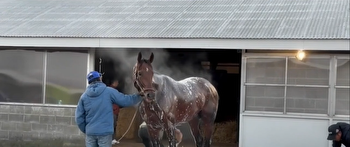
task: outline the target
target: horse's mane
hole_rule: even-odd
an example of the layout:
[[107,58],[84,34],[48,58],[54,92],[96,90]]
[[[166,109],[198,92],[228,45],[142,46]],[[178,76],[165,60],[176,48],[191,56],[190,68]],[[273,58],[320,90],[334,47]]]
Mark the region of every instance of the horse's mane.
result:
[[155,70],[153,70],[154,75],[160,78],[162,77],[166,77],[172,79],[170,76],[163,74]]
[[[169,82],[171,81],[174,82],[178,82],[178,81],[167,75],[161,73],[155,70],[153,70],[154,74],[154,76],[158,78],[158,79],[165,80]],[[159,82],[158,84],[160,84]]]
[[154,73],[158,75],[165,75],[155,70],[153,70]]

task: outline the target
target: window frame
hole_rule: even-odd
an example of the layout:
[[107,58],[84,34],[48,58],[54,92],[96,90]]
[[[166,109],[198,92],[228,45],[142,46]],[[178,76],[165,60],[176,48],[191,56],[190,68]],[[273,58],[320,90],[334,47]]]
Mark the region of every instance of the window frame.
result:
[[[38,106],[57,107],[70,107],[74,108],[78,105],[70,104],[65,104],[61,105],[57,104],[49,104],[45,103],[46,101],[45,96],[46,98],[46,93],[47,73],[47,62],[48,52],[63,51],[68,51],[66,52],[73,51],[79,51],[86,52],[87,59],[86,62],[86,74],[87,74],[92,70],[94,70],[94,64],[95,52],[95,48],[81,49],[60,49],[54,48],[56,49],[50,49],[38,48],[36,49],[29,49],[31,50],[43,52],[43,71],[42,88],[42,95],[43,93],[42,99],[42,103],[30,103],[10,102],[0,102],[0,104],[7,105],[17,105],[34,106]],[[8,50],[18,50],[16,49],[23,50],[28,50],[25,48],[15,48],[13,49],[6,49]],[[89,86],[88,85],[88,82],[86,81],[85,87]]]
[[349,118],[349,115],[343,115],[337,114],[335,113],[336,109],[336,99],[337,89],[350,89],[350,85],[348,86],[337,86],[337,82],[336,84],[337,78],[337,72],[338,68],[337,70],[338,65],[337,63],[338,59],[346,59],[350,60],[350,56],[344,55],[336,55],[338,56],[334,56],[334,61],[333,65],[334,69],[334,75],[333,79],[334,81],[334,85],[332,85],[333,91],[333,96],[332,94],[333,98],[333,103],[331,107],[332,107],[330,114],[330,116],[335,117],[345,118],[343,117]]
[[[240,114],[250,114],[271,115],[296,116],[304,116],[308,117],[313,116],[323,117],[348,118],[348,115],[335,115],[335,111],[336,89],[339,88],[350,88],[350,86],[336,86],[337,59],[350,59],[349,54],[316,54],[310,55],[306,58],[323,59],[330,59],[329,66],[329,80],[328,85],[305,85],[287,84],[288,72],[288,59],[295,58],[295,54],[289,53],[243,53],[242,55],[241,88],[241,103]],[[328,88],[328,103],[327,114],[307,113],[302,113],[288,112],[286,111],[287,105],[286,101],[287,87],[311,87],[316,88],[320,87],[324,88]],[[284,86],[285,89],[284,94],[284,111],[282,112],[258,111],[246,110],[246,86],[250,86],[248,85],[255,86]],[[259,59],[264,58],[262,59],[270,58],[268,59],[279,58],[285,58],[285,84],[276,84],[248,83],[246,78],[247,74],[247,59],[255,59]]]

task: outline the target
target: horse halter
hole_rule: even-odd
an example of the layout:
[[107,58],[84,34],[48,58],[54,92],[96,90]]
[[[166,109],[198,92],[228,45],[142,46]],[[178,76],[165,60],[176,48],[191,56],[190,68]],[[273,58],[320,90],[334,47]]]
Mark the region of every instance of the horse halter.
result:
[[[152,110],[156,115],[161,122],[163,122],[164,116],[164,112],[162,108],[160,106],[155,100],[155,99],[151,101],[151,105],[149,105],[150,110]],[[139,77],[138,71],[139,67],[143,64],[141,62],[141,64],[136,66],[135,68],[134,66],[134,73],[136,85],[138,86],[142,94],[145,94],[145,91],[149,91],[154,92],[156,91],[152,88],[145,88],[141,87],[143,86],[141,82],[139,82],[140,75]],[[138,106],[141,107],[141,105]]]
[[141,82],[140,81],[140,75],[137,73],[139,73],[138,71],[139,67],[143,64],[141,62],[139,66],[138,64],[135,70],[134,68],[135,81],[137,85],[141,91],[142,94],[143,92],[143,95],[146,91],[155,92],[154,88],[143,88],[145,87],[143,83]]

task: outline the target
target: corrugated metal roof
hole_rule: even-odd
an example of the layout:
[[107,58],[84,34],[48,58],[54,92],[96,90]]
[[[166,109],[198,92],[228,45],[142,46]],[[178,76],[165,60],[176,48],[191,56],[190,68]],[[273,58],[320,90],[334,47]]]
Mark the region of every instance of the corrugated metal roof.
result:
[[349,16],[350,3],[349,0],[69,0],[65,1],[61,0],[1,0],[0,5],[0,37],[80,37],[84,38],[88,37],[109,38],[232,38],[255,39],[350,39]]

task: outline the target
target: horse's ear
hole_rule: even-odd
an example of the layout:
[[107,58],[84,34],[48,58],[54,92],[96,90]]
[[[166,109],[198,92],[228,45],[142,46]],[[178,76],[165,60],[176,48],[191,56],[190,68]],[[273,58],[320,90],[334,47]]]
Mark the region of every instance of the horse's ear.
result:
[[153,51],[150,56],[149,61],[151,64],[153,62],[154,56]]
[[137,61],[140,62],[141,62],[142,56],[141,52],[139,52],[138,55]]

